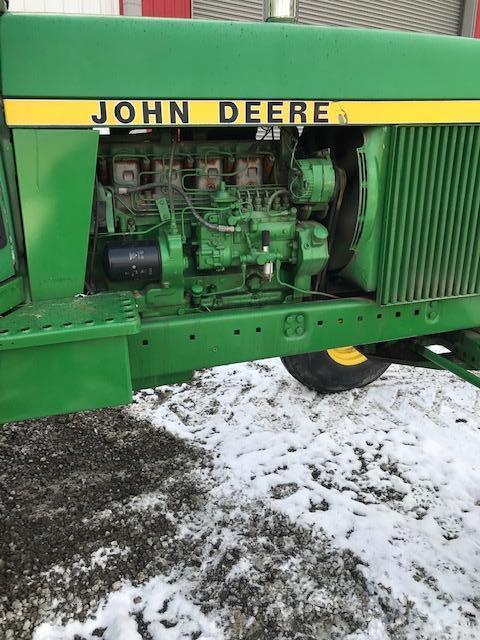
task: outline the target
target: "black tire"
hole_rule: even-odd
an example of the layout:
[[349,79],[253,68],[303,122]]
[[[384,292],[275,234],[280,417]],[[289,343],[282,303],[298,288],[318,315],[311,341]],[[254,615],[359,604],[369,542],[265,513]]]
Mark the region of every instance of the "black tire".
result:
[[280,359],[290,374],[302,384],[308,388],[323,394],[340,392],[365,386],[377,380],[388,368],[390,364],[369,359],[361,363],[346,366],[334,361],[327,351],[284,357]]

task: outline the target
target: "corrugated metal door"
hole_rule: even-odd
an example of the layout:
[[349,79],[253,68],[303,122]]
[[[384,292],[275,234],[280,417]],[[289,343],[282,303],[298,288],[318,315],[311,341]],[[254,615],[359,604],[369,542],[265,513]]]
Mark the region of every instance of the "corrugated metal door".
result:
[[[463,15],[464,0],[381,0],[300,0],[300,22],[308,24],[325,24],[347,26],[370,27],[451,34],[460,34]],[[263,0],[193,0],[192,5],[193,17],[235,20],[263,20]]]
[[192,17],[196,18],[217,19],[233,20],[254,21],[259,21],[263,20],[263,0],[193,0],[192,5]]
[[55,13],[91,14],[108,15],[119,15],[119,0],[10,0],[9,7],[11,11],[28,12]]
[[424,31],[456,35],[460,33],[463,14],[464,0],[398,0],[394,3],[390,0],[327,0],[300,0],[300,22],[312,24],[326,24],[347,26],[374,27],[415,31]]

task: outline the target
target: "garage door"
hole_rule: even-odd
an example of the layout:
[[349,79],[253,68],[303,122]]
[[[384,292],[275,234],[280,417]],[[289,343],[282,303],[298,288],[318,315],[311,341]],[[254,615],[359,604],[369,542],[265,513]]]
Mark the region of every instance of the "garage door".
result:
[[396,2],[381,0],[344,0],[340,2],[336,0],[302,0],[300,4],[300,22],[305,23],[371,27],[417,31],[424,31],[456,35],[460,34],[463,12],[464,0],[400,0]]
[[[394,2],[390,0],[300,0],[300,23],[371,27],[450,34],[459,34],[461,30],[464,0],[398,0]],[[192,0],[193,18],[202,18],[236,20],[263,20],[263,0]]]
[[252,21],[259,21],[263,20],[263,2],[258,0],[193,0],[192,5],[192,18],[236,20]]

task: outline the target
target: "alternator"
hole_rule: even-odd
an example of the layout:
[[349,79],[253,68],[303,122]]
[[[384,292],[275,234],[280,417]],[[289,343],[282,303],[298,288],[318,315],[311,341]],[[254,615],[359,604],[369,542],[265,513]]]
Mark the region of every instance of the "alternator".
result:
[[328,204],[332,198],[335,190],[335,170],[331,160],[328,156],[327,158],[316,158],[296,160],[294,165],[290,171],[289,178],[290,191],[295,204],[306,204],[324,206]]

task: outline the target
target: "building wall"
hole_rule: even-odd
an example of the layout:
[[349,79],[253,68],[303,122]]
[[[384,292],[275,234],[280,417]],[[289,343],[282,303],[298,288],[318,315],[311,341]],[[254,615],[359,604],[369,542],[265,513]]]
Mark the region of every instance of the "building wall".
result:
[[[458,35],[465,32],[464,16],[467,12],[467,7],[476,0],[394,0],[314,0],[299,0],[299,22],[305,24],[322,24],[344,26],[368,27]],[[237,20],[263,20],[263,0],[192,0],[192,12],[194,18]]]
[[[394,3],[388,0],[307,0],[300,0],[300,21],[306,23],[329,24],[343,24],[363,26],[398,27],[413,30],[453,33],[480,38],[480,0],[415,0],[399,0]],[[15,11],[109,15],[149,16],[191,18],[207,18],[233,20],[261,20],[263,16],[263,0],[10,0],[10,10]],[[395,14],[392,23],[392,7]]]
[[143,0],[142,5],[142,12],[143,16],[158,17],[191,18],[191,0]]
[[480,38],[480,0],[478,0],[478,5],[477,5],[475,18],[474,25],[473,34],[475,38]]
[[65,13],[84,14],[117,15],[120,13],[118,0],[10,0],[9,7],[11,11],[30,12]]
[[480,0],[464,0],[463,13],[463,17],[461,31],[461,35],[468,37],[476,37],[475,34],[476,22],[478,10],[478,6],[480,5]]

